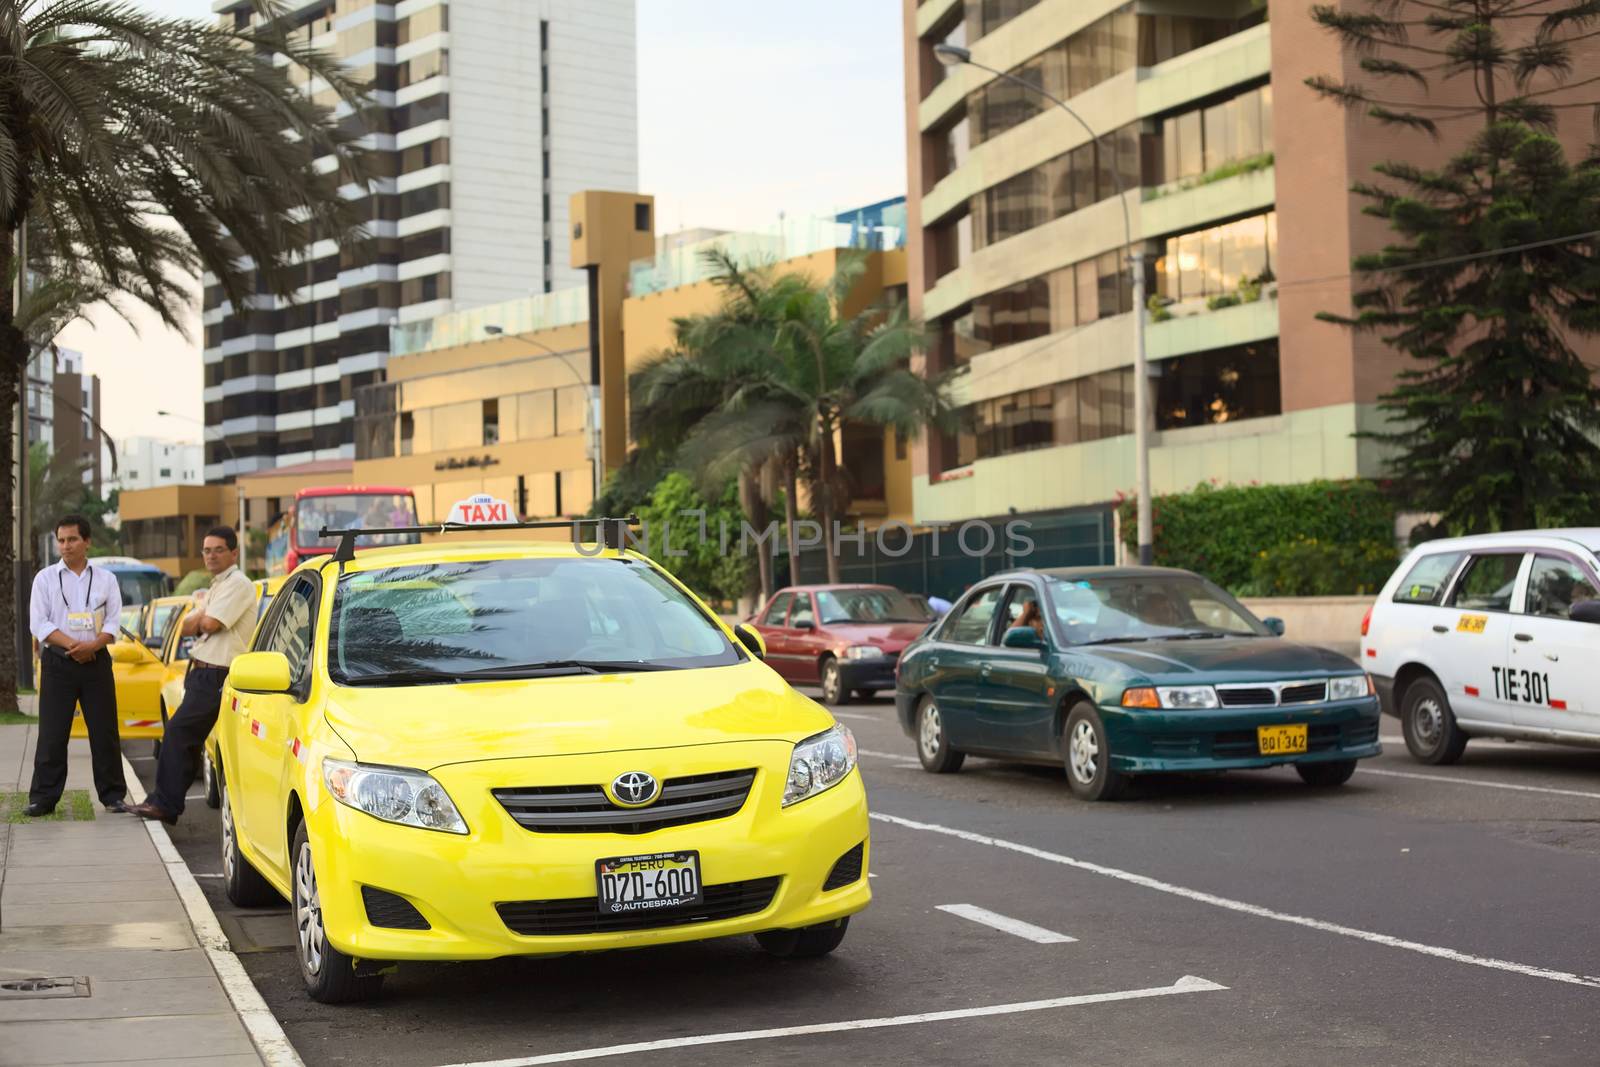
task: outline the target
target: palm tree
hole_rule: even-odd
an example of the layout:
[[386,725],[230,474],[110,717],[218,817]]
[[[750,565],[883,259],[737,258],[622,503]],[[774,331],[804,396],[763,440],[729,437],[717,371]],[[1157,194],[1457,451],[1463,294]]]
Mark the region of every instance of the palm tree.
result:
[[[117,295],[150,308],[166,325],[183,331],[188,307],[182,276],[207,270],[236,309],[259,292],[288,297],[303,277],[298,254],[316,236],[344,243],[359,235],[364,202],[344,199],[338,189],[345,182],[364,186],[367,172],[356,129],[339,127],[332,112],[296,88],[294,80],[318,79],[355,111],[365,106],[365,86],[343,73],[336,59],[293,37],[278,0],[255,0],[257,24],[224,28],[199,22],[158,18],[112,0],[0,0],[0,245],[0,357],[0,437],[13,432],[17,398],[29,352],[51,337],[34,331],[51,316],[31,315],[15,298],[20,261],[78,301]],[[0,701],[14,693],[16,608],[11,581],[0,582]],[[0,530],[14,522],[12,472],[0,464]],[[0,539],[0,573],[11,573],[15,550]]]

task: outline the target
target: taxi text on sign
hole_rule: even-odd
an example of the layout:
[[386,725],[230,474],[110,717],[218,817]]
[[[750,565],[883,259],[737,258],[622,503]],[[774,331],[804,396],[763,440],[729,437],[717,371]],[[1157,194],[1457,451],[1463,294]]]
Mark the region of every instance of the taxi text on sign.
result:
[[487,494],[479,494],[456,503],[451,510],[448,521],[452,523],[471,524],[490,524],[516,522],[517,518],[509,503]]

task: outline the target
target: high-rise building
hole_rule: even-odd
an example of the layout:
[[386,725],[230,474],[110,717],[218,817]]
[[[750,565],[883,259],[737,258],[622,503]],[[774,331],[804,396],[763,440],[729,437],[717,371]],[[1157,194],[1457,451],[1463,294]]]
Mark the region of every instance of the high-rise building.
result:
[[85,373],[82,352],[56,347],[37,352],[29,363],[25,381],[29,445],[43,444],[50,455],[79,468],[85,486],[97,497],[102,492],[105,463],[104,437],[100,430],[101,392],[98,376]]
[[117,472],[111,486],[125,492],[169,485],[197,485],[203,483],[203,450],[201,444],[150,437],[121,438],[117,443]]
[[[584,274],[566,261],[569,195],[584,188],[633,189],[637,182],[634,0],[404,0],[396,4],[357,0],[293,0],[288,6],[300,37],[339,56],[374,87],[375,108],[365,129],[376,154],[374,192],[347,186],[343,195],[371,200],[366,251],[318,241],[306,257],[306,284],[288,301],[257,295],[246,308],[232,308],[208,274],[204,296],[207,481],[284,465],[354,457],[354,391],[381,379],[389,353],[391,327],[430,319],[455,308],[521,298],[583,283]],[[213,9],[227,25],[243,25],[256,15],[249,0],[214,0]],[[341,122],[362,122],[339,103]]]
[[[1161,4],[1112,0],[904,0],[907,95],[910,306],[933,327],[930,367],[955,371],[956,392],[971,416],[971,432],[926,441],[917,450],[912,489],[918,522],[944,522],[1011,514],[1069,516],[1105,531],[1115,498],[1135,491],[1133,400],[1134,315],[1146,315],[1152,421],[1150,468],[1155,493],[1187,490],[1202,482],[1278,484],[1382,474],[1380,445],[1356,434],[1382,425],[1377,402],[1405,361],[1379,338],[1318,320],[1318,312],[1350,313],[1352,256],[1380,249],[1392,236],[1349,190],[1385,158],[1434,165],[1460,149],[1471,129],[1448,126],[1437,143],[1322,100],[1305,82],[1314,75],[1362,78],[1356,62],[1298,0],[1180,0]],[[941,42],[969,48],[974,62],[1041,86],[1067,103],[1081,121],[1036,92],[970,64],[947,66],[934,53]],[[1129,244],[1145,253],[1148,308],[1132,307]],[[1580,153],[1591,133],[1586,109],[1562,112],[1561,135]],[[1470,78],[1431,84],[1429,103],[1472,102]],[[1386,95],[1421,100],[1421,88],[1385,85]],[[1587,43],[1575,57],[1575,70],[1595,59]]]

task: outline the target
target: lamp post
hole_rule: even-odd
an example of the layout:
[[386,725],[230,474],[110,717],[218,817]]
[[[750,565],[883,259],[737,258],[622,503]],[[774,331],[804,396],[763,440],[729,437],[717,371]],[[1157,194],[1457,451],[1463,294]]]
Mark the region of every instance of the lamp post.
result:
[[491,336],[508,336],[528,343],[557,359],[573,373],[576,380],[587,387],[588,401],[588,436],[587,449],[591,463],[593,484],[593,501],[598,501],[603,493],[604,483],[604,468],[602,460],[601,425],[602,413],[600,387],[597,376],[591,375],[592,380],[586,380],[582,374],[566,357],[569,353],[559,352],[532,337],[529,332],[507,334],[502,326],[489,324],[484,326],[484,331]]
[[[1149,464],[1149,381],[1145,342],[1145,298],[1144,251],[1134,244],[1125,186],[1113,156],[1112,174],[1121,206],[1132,277],[1133,311],[1135,317],[1134,388],[1138,558],[1141,565],[1150,565],[1153,559],[1153,532]],[[1011,74],[974,61],[968,48],[940,43],[934,47],[935,56],[946,66],[969,65],[1016,84],[1045,98],[1071,116],[1098,145],[1101,137],[1065,102],[1040,86]]]
[[[238,480],[241,473],[237,456],[219,426],[217,439],[227,451],[230,459],[235,462],[235,483],[237,502],[237,533],[242,536],[245,529],[245,503],[241,485]],[[166,410],[159,410],[155,413],[159,416],[173,418],[200,426],[202,430],[202,441],[205,441],[205,433],[210,429],[206,424],[198,420]]]

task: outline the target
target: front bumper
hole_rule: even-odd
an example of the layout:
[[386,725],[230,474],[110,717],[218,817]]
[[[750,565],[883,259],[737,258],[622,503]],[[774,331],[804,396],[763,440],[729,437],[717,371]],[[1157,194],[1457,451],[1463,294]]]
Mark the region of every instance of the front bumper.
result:
[[1399,711],[1396,701],[1395,681],[1393,677],[1370,674],[1383,712],[1389,715],[1398,717]]
[[853,660],[841,658],[837,661],[842,687],[846,690],[865,689],[882,690],[895,688],[896,683],[895,672],[898,656],[892,655]]
[[[1323,705],[1196,711],[1166,711],[1100,706],[1111,749],[1111,767],[1130,774],[1263,768],[1286,764],[1357,759],[1380,755],[1378,699],[1371,696],[1355,700]],[[1261,725],[1306,724],[1308,728],[1308,752],[1292,755],[1260,755],[1255,729]]]
[[[337,949],[360,959],[463,960],[631,948],[806,926],[850,915],[868,906],[870,845],[865,793],[858,769],[832,789],[787,808],[779,806],[792,746],[776,741],[674,750],[672,777],[752,766],[759,770],[742,808],[731,816],[634,834],[532,832],[519,825],[489,792],[491,788],[606,782],[631,768],[662,765],[662,752],[497,761],[436,769],[434,775],[452,796],[471,829],[465,836],[388,824],[330,800],[325,794],[308,818],[328,938]],[[568,915],[596,896],[595,861],[603,858],[697,850],[709,904],[714,888],[778,882],[763,906],[743,914],[670,925],[570,934],[524,934],[513,931],[511,913],[559,905]],[[363,886],[405,898],[429,924],[427,930],[404,930],[372,925],[363,898]],[[822,888],[837,862],[861,845],[860,877],[834,889]],[[503,916],[498,904],[525,905]]]

